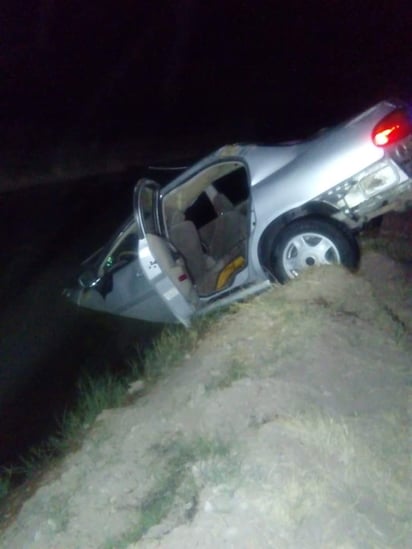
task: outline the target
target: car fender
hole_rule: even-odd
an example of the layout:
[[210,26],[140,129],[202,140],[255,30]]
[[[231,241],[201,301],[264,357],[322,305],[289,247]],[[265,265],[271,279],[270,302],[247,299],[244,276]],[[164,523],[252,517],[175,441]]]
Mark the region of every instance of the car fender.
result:
[[338,214],[339,210],[329,204],[320,202],[310,202],[286,212],[274,220],[268,225],[260,236],[257,247],[258,259],[260,264],[264,269],[268,268],[272,243],[284,228],[292,222],[305,217],[314,217],[327,219],[331,223],[338,227],[350,239],[353,246],[358,246],[357,241],[351,230],[343,223],[332,216]]

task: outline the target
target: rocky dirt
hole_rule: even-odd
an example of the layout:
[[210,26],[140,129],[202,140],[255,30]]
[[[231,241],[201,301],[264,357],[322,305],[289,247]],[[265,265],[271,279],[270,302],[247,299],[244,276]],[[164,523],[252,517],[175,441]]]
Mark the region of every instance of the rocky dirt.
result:
[[15,549],[214,548],[410,548],[411,468],[410,458],[411,412],[408,402],[411,386],[412,264],[397,262],[382,254],[370,251],[364,255],[361,270],[356,276],[332,267],[312,271],[284,287],[277,287],[219,317],[206,334],[158,383],[142,391],[128,407],[104,411],[91,428],[80,450],[66,457],[57,470],[50,473],[0,537],[0,547]]

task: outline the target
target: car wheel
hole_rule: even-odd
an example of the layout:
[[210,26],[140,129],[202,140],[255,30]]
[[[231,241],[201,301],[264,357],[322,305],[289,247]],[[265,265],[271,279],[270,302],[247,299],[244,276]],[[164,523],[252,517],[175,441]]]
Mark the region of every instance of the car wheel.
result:
[[353,270],[357,265],[359,258],[359,250],[356,240],[352,234],[346,229],[326,220],[314,218],[306,218],[295,221],[286,226],[275,239],[272,246],[270,261],[271,271],[280,282],[285,282],[290,279],[296,278],[302,271],[309,267],[330,264],[341,264]]

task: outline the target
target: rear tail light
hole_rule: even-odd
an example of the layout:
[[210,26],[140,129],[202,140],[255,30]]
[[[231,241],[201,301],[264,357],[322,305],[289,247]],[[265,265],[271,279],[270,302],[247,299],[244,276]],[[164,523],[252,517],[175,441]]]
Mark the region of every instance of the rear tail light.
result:
[[380,146],[385,146],[390,145],[402,139],[411,133],[412,133],[412,122],[406,111],[399,109],[394,111],[381,120],[375,127],[372,133],[372,138],[375,145]]

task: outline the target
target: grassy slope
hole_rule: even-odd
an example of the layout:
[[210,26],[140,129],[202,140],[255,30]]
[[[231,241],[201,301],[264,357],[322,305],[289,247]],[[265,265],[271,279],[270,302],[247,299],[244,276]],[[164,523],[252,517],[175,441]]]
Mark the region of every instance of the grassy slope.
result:
[[[38,529],[47,516],[51,518],[50,532],[42,531],[41,549],[60,541],[61,546],[72,547],[74,529],[103,547],[169,547],[193,546],[212,547],[223,540],[246,547],[248,539],[259,544],[280,546],[403,547],[407,540],[409,497],[408,482],[409,460],[407,406],[409,350],[405,329],[376,299],[371,285],[336,268],[310,274],[284,288],[276,288],[247,304],[239,305],[229,314],[194,326],[189,332],[179,328],[166,331],[146,358],[146,375],[149,382],[144,395],[118,413],[104,412],[86,439],[83,449],[63,463],[64,478],[76,476],[77,493],[70,492],[64,481],[52,482],[29,501],[14,526],[5,535],[6,542],[19,532],[19,543],[27,542],[25,524]],[[83,477],[111,493],[110,504],[105,505],[82,526],[79,511],[86,500],[93,509],[93,495],[85,496]],[[111,521],[111,534],[98,527],[99,518]],[[108,477],[118,478],[114,486],[108,484]],[[88,465],[92,453],[96,468]],[[130,436],[137,425],[139,437]]]

